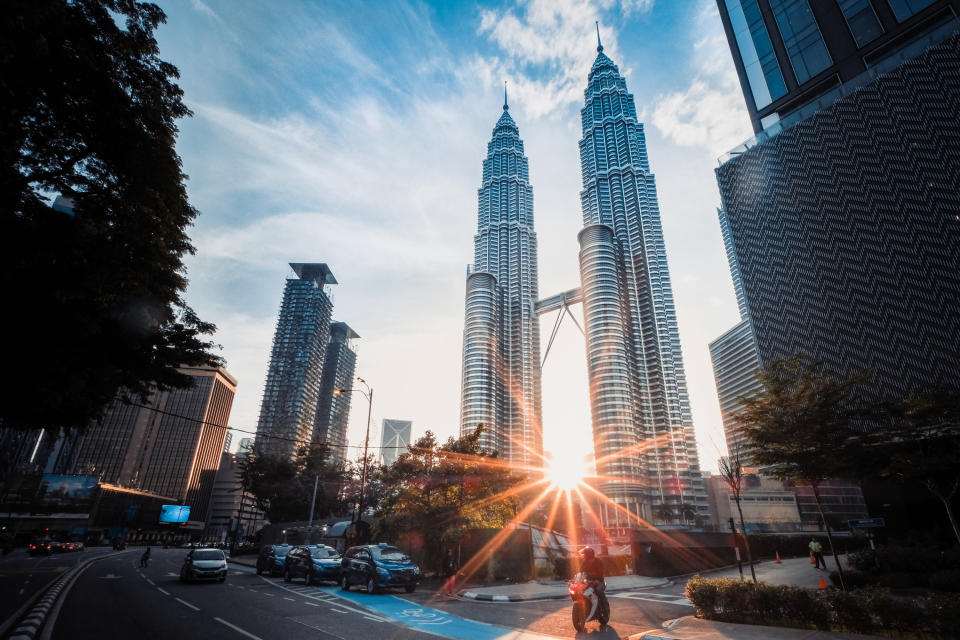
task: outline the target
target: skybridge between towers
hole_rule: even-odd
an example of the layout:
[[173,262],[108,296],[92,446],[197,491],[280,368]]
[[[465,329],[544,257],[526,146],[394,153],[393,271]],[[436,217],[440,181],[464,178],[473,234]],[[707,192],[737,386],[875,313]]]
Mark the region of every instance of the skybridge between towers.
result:
[[551,333],[540,367],[542,369],[559,329],[564,316],[568,315],[583,335],[585,336],[584,330],[570,310],[570,306],[583,301],[581,288],[575,288],[535,302],[535,312],[539,316],[556,310],[560,310]]

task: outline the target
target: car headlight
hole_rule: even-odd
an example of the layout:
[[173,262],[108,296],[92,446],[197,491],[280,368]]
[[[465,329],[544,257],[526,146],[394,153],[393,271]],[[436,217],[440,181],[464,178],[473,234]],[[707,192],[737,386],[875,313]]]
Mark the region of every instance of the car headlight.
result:
[[414,566],[413,569],[414,576],[415,575],[419,575],[420,573],[420,569],[418,566]]
[[382,567],[378,567],[377,572],[380,577],[384,579],[389,579],[391,574],[388,570]]

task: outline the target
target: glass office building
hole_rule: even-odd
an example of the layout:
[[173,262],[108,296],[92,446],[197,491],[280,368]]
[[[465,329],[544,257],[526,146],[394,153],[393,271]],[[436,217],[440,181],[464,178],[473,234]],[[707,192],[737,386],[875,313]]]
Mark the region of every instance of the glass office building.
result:
[[320,392],[317,404],[317,413],[313,435],[314,442],[326,443],[330,448],[332,459],[346,460],[350,457],[347,446],[347,432],[352,393],[334,393],[335,389],[349,389],[353,387],[357,357],[354,341],[360,337],[357,333],[344,322],[333,322],[330,326],[329,337],[325,354]]
[[[623,76],[598,43],[598,54],[590,72],[581,116],[583,136],[579,143],[583,188],[580,194],[585,228],[579,233],[581,278],[596,464],[601,490],[614,502],[634,514],[651,521],[660,504],[676,507],[675,525],[681,520],[679,505],[689,505],[702,515],[708,515],[707,497],[700,472],[654,177],[648,162],[643,125],[637,119],[633,95],[628,92]],[[618,509],[601,504],[601,515],[607,528],[624,528],[637,524]]]
[[483,164],[482,182],[478,192],[478,228],[474,238],[475,256],[467,277],[462,379],[461,433],[471,432],[481,423],[488,427],[481,444],[515,465],[542,466],[540,342],[539,322],[535,307],[538,293],[536,235],[534,231],[532,188],[529,181],[529,167],[517,126],[510,114],[505,96],[503,112],[494,129]]

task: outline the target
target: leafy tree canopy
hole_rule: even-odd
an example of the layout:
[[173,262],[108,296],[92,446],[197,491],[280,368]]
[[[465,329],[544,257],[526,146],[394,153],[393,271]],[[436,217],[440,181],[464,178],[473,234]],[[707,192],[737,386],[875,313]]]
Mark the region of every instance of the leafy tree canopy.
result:
[[479,444],[484,429],[482,425],[472,432],[441,444],[430,430],[412,445],[392,466],[383,470],[382,482],[386,494],[378,504],[376,514],[380,519],[377,534],[387,539],[397,539],[405,533],[415,532],[423,536],[424,545],[431,558],[438,559],[442,543],[457,541],[465,530],[472,528],[504,528],[519,510],[519,498],[506,493],[523,479],[510,473],[507,466],[499,460],[494,452],[485,452]]
[[[0,419],[5,427],[84,426],[124,389],[145,400],[151,388],[188,387],[192,379],[175,371],[178,365],[220,364],[206,338],[216,327],[199,319],[180,297],[186,286],[183,258],[194,251],[185,230],[198,213],[188,202],[180,160],[175,150],[176,120],[190,114],[175,83],[178,69],[160,59],[154,31],[166,18],[156,5],[128,0],[7,0],[0,4],[0,229],[3,262],[0,271],[5,298],[11,302],[1,322],[5,356],[17,371],[0,390]],[[70,208],[53,208],[52,199],[62,194]]]
[[343,464],[333,459],[329,446],[319,444],[299,447],[293,459],[259,453],[256,449],[248,455],[241,468],[241,477],[245,487],[256,499],[257,508],[263,511],[271,523],[308,520],[315,487],[317,487],[314,518],[318,519],[334,513],[341,513],[344,506],[340,498],[342,488],[347,479]]

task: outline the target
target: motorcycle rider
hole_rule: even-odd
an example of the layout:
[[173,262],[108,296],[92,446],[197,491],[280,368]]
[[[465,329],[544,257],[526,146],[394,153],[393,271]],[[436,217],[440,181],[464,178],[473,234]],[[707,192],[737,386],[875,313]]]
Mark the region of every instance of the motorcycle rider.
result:
[[582,558],[580,570],[585,574],[588,580],[594,583],[593,587],[598,597],[598,608],[607,604],[607,599],[605,593],[605,582],[604,569],[602,561],[596,557],[594,550],[590,547],[585,547],[581,552],[581,558]]

